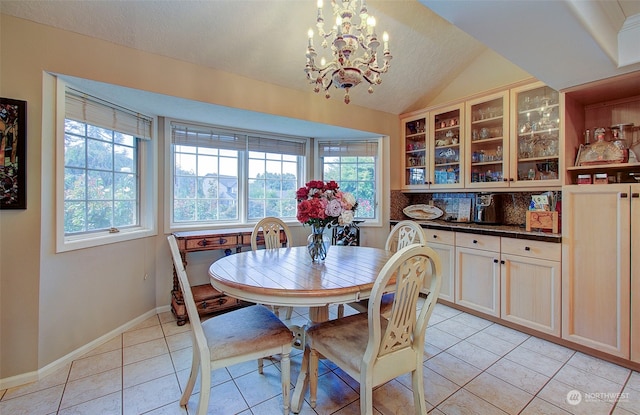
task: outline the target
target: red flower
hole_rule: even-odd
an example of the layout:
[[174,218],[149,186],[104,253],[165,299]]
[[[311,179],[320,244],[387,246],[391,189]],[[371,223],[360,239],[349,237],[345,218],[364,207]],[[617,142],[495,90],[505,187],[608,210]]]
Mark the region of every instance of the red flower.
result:
[[326,183],[326,190],[330,190],[333,191],[338,189],[339,187],[338,183],[332,180]]
[[307,187],[302,187],[297,190],[296,195],[297,200],[302,200],[307,198],[309,193],[309,191]]

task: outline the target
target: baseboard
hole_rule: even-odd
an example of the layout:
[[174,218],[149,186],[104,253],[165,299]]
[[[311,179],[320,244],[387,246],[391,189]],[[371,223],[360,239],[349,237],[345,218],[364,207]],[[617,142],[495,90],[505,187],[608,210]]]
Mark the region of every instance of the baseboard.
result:
[[170,305],[165,305],[149,311],[102,336],[89,343],[84,345],[62,357],[35,371],[0,379],[0,390],[14,387],[37,381],[61,368],[97,347],[130,329],[154,315],[170,311]]

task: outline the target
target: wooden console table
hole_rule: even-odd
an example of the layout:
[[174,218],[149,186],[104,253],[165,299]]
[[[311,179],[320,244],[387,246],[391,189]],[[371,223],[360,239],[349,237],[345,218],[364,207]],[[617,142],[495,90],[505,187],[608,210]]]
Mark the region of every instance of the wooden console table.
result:
[[[239,228],[233,229],[176,232],[174,233],[184,266],[187,267],[187,253],[214,250],[224,250],[226,255],[241,252],[243,247],[251,247],[251,236],[253,229]],[[245,306],[249,303],[225,295],[216,290],[209,284],[192,286],[193,295],[200,315],[208,315],[222,311]],[[173,285],[171,293],[171,311],[177,319],[177,324],[181,326],[187,322],[188,318],[177,276],[174,268],[173,279]],[[257,240],[258,245],[264,245],[264,239],[260,231]],[[280,238],[284,247],[286,243],[286,237],[283,231]]]

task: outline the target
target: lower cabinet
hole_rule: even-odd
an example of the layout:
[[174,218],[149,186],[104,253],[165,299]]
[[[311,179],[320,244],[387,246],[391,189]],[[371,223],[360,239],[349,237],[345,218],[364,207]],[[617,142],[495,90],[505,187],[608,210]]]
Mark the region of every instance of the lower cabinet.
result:
[[560,337],[561,333],[561,244],[508,238],[501,238],[501,318],[545,333]]
[[[563,188],[563,280],[562,292],[563,298],[563,338],[622,358],[640,360],[639,334],[636,303],[632,311],[630,298],[638,292],[631,290],[632,283],[640,286],[635,280],[639,275],[638,247],[633,244],[638,242],[637,231],[640,225],[640,185],[612,184],[611,185],[567,186]],[[634,343],[634,356],[631,356],[630,345]],[[635,338],[629,338],[633,331]]]
[[455,232],[456,256],[455,303],[496,317],[500,317],[500,237],[496,236],[471,234]]
[[451,231],[447,231],[432,229],[423,229],[429,245],[440,257],[442,270],[442,283],[439,298],[447,301],[454,302],[454,297],[455,277],[454,273],[455,267],[455,233]]

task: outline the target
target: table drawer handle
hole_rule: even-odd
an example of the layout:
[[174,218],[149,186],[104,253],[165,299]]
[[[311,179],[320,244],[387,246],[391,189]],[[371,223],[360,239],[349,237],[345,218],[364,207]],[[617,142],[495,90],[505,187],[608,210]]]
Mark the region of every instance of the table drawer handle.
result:
[[[207,239],[205,238],[201,240],[198,243],[199,246],[205,247],[211,244],[213,242],[211,242]],[[218,244],[221,245],[223,245],[227,243],[227,239],[223,238],[219,238]]]

